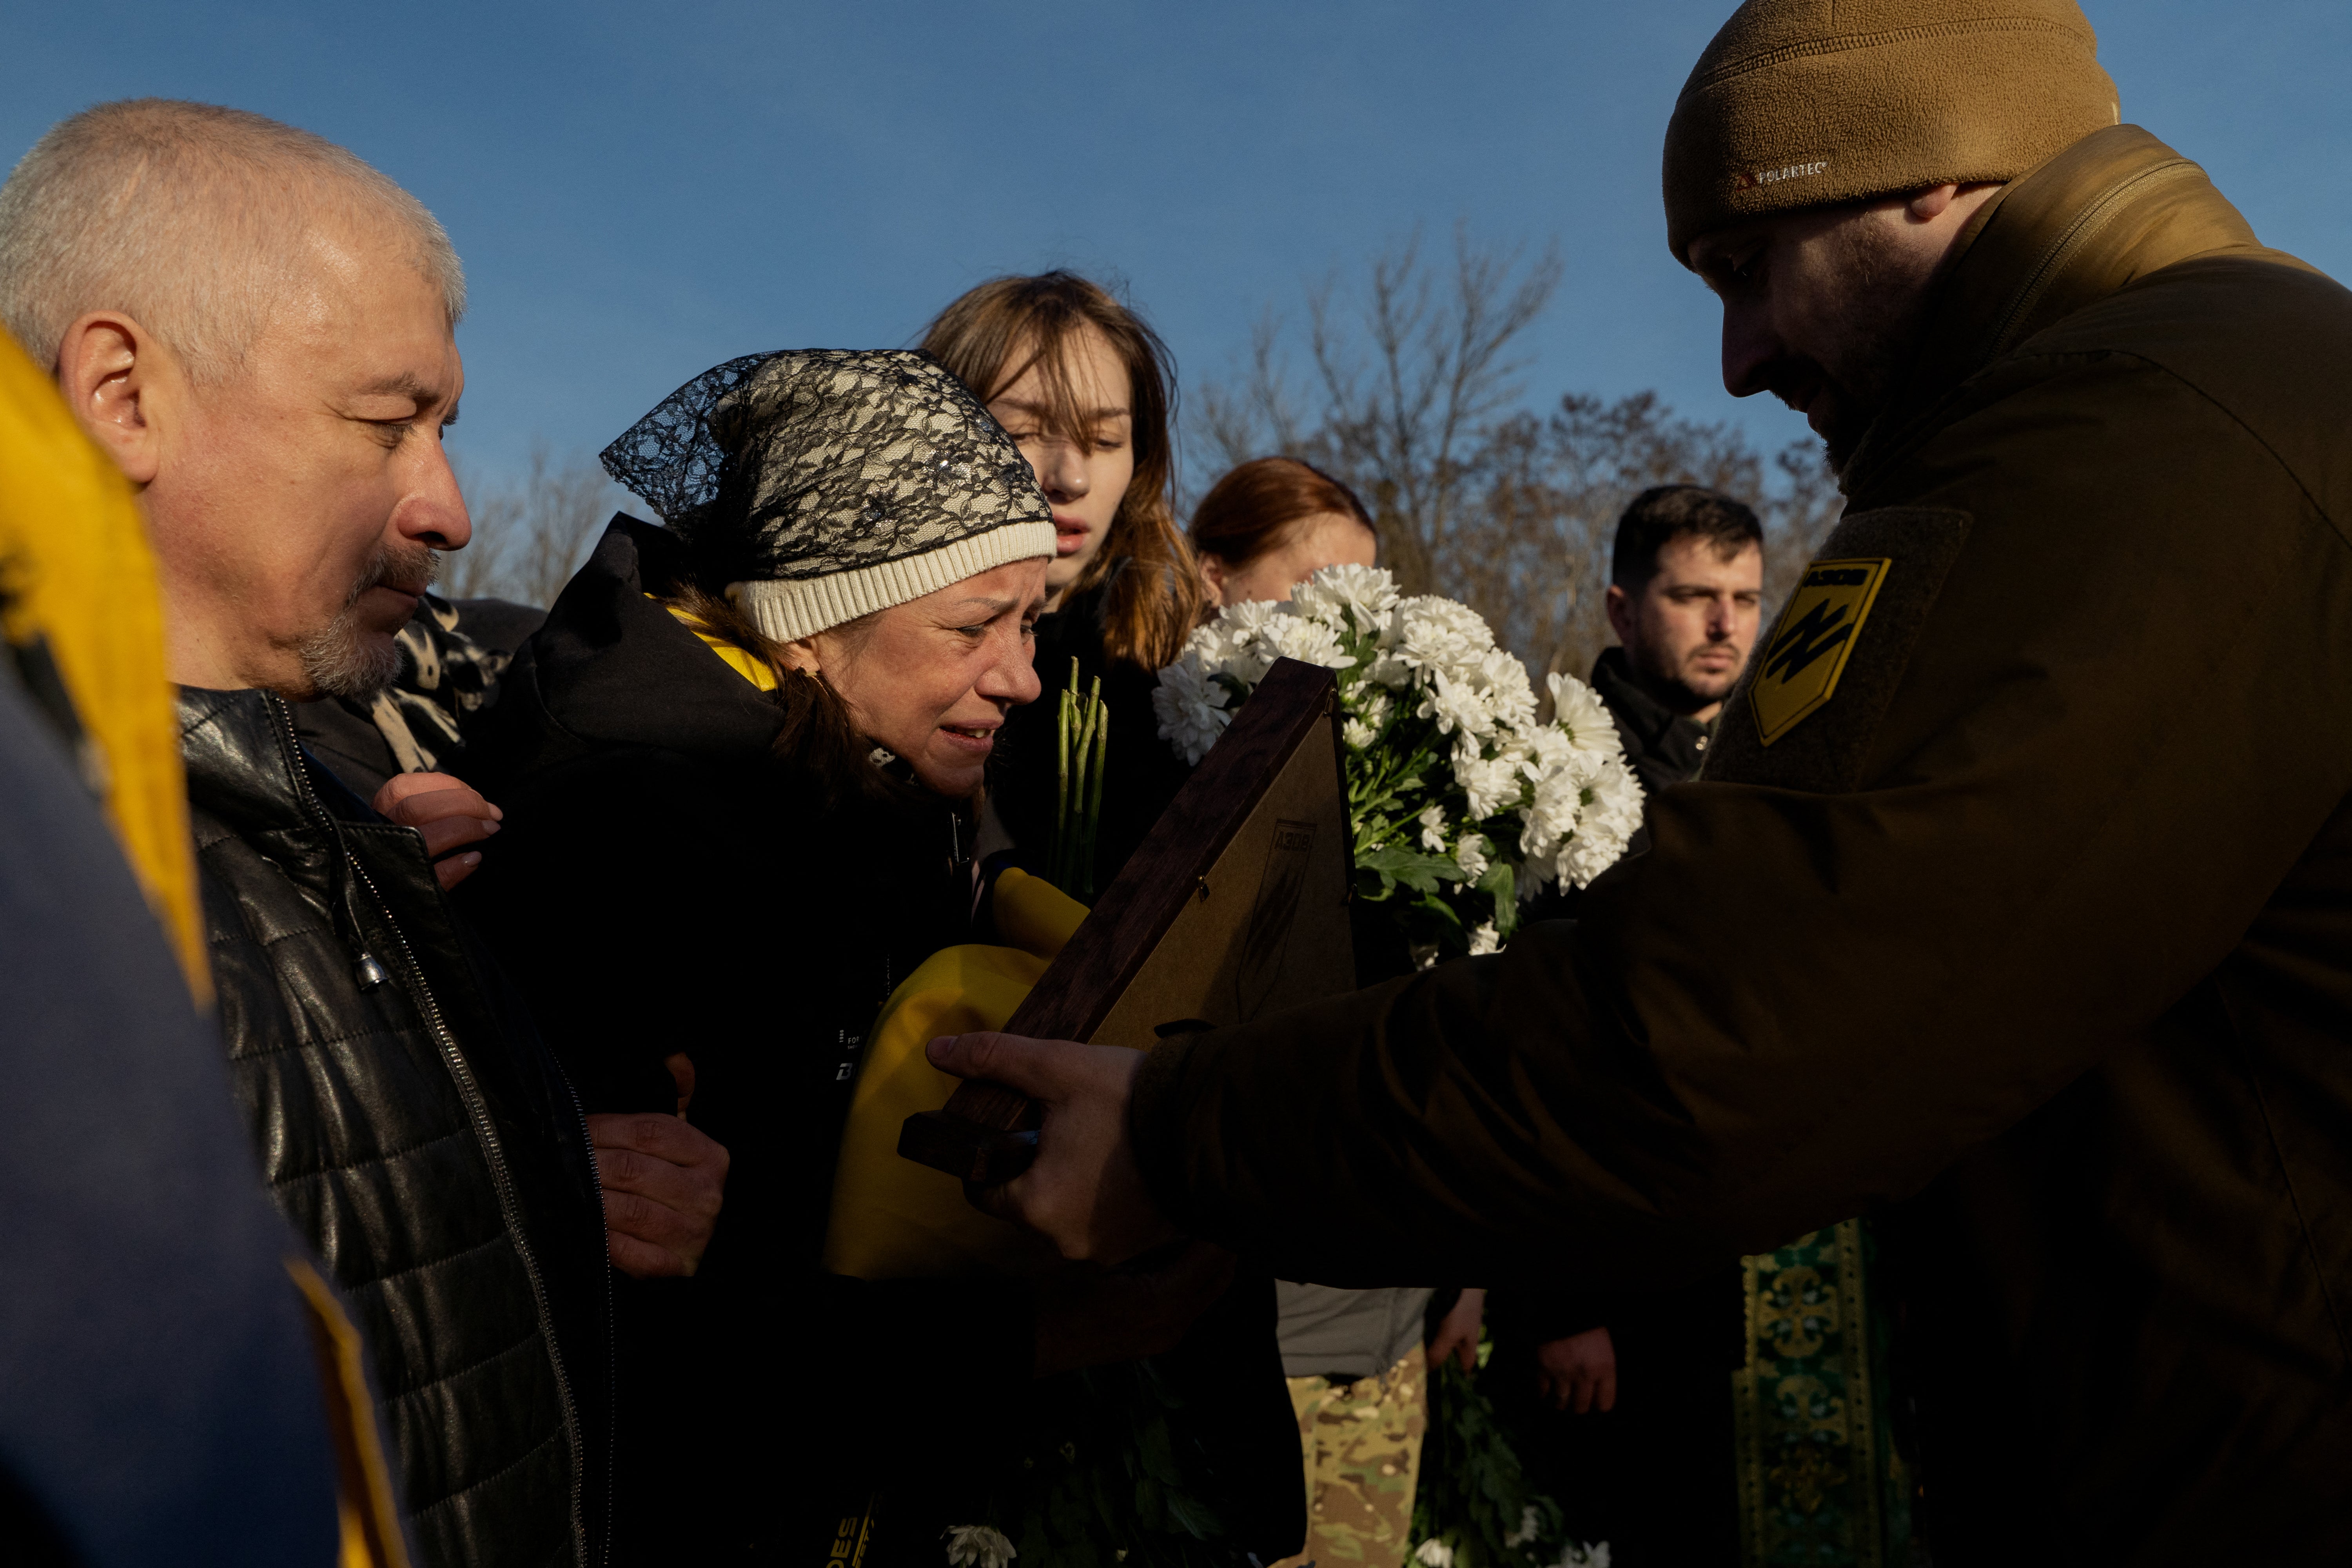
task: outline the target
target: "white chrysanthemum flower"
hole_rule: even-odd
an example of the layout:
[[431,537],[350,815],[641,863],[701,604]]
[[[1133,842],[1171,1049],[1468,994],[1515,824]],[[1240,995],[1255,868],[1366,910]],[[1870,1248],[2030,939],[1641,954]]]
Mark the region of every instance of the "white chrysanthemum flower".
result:
[[1453,1548],[1438,1538],[1433,1537],[1422,1542],[1414,1551],[1412,1559],[1425,1568],[1452,1568],[1454,1555]]
[[1467,796],[1467,816],[1472,821],[1483,821],[1515,803],[1522,790],[1517,766],[1507,759],[1483,760],[1474,753],[1466,757],[1457,752],[1454,766],[1455,781]]
[[1272,620],[1291,613],[1290,606],[1278,601],[1249,600],[1223,607],[1216,619],[1224,628],[1227,636],[1236,641],[1256,635]]
[[991,1526],[952,1526],[945,1531],[947,1562],[954,1568],[1005,1568],[1018,1552],[1006,1536]]
[[1605,759],[1586,791],[1589,797],[1579,818],[1575,834],[1557,851],[1556,867],[1560,879],[1581,888],[1619,858],[1641,822],[1642,794],[1638,782],[1622,759]]
[[[1341,731],[1352,776],[1361,758],[1393,766],[1413,749],[1435,752],[1425,771],[1426,806],[1416,812],[1391,795],[1355,823],[1368,844],[1420,849],[1453,860],[1439,879],[1444,899],[1469,926],[1473,889],[1499,864],[1508,866],[1518,898],[1531,899],[1557,880],[1582,886],[1619,858],[1641,818],[1641,791],[1624,764],[1618,731],[1591,688],[1565,675],[1549,678],[1556,721],[1537,724],[1537,694],[1521,662],[1496,645],[1490,626],[1466,605],[1434,596],[1398,597],[1391,575],[1381,570],[1341,565],[1316,573],[1287,603],[1257,602],[1231,605],[1189,637],[1182,658],[1164,671],[1152,700],[1162,737],[1196,763],[1228,725],[1234,707],[1283,656],[1343,672]],[[1474,952],[1494,952],[1507,908],[1469,930]],[[1434,943],[1411,944],[1415,967],[1427,967],[1440,953]]]
[[1370,630],[1381,626],[1399,599],[1390,573],[1381,568],[1342,563],[1324,567],[1293,589],[1293,602],[1300,605],[1303,613],[1337,621],[1341,616],[1351,616],[1358,630]]
[[1506,1533],[1502,1541],[1507,1548],[1516,1548],[1523,1543],[1535,1540],[1538,1532],[1539,1517],[1538,1510],[1533,1505],[1525,1505],[1517,1530]]
[[1207,626],[1195,632],[1194,640],[1203,644],[1204,663],[1210,672],[1229,675],[1246,687],[1255,687],[1265,676],[1278,650],[1266,640],[1268,625],[1286,616],[1288,606],[1273,602],[1247,601],[1225,608]]
[[1546,771],[1536,782],[1521,815],[1523,828],[1520,842],[1521,856],[1533,862],[1555,857],[1562,841],[1583,828],[1587,780],[1592,770],[1602,763],[1570,753],[1564,765]]
[[1569,733],[1555,726],[1547,725],[1522,731],[1517,741],[1524,752],[1520,759],[1521,773],[1532,783],[1539,783],[1547,776],[1570,765],[1574,748]]
[[1495,647],[1491,628],[1474,610],[1457,602],[1428,595],[1401,601],[1391,615],[1398,655],[1409,665],[1424,671],[1455,673],[1476,665],[1482,655]]
[[1556,865],[1552,858],[1536,858],[1531,857],[1523,860],[1517,869],[1515,879],[1515,891],[1520,902],[1525,903],[1535,899],[1556,880]]
[[1524,665],[1516,656],[1498,648],[1491,648],[1477,660],[1478,676],[1488,695],[1488,705],[1499,723],[1517,731],[1534,727],[1537,701]]
[[1233,717],[1225,707],[1229,695],[1226,688],[1214,679],[1197,651],[1189,647],[1178,663],[1162,670],[1151,696],[1160,737],[1168,741],[1189,763],[1196,763],[1203,757]]
[[1554,723],[1563,729],[1580,749],[1622,756],[1622,741],[1608,711],[1592,688],[1570,676],[1555,672],[1548,677],[1548,688],[1553,700]]
[[1474,683],[1454,679],[1441,670],[1433,674],[1418,710],[1423,717],[1435,717],[1441,733],[1484,737],[1494,731],[1495,716],[1486,693]]
[[1454,859],[1461,868],[1465,881],[1474,885],[1492,865],[1487,851],[1489,847],[1487,841],[1480,834],[1469,833],[1464,835],[1455,847]]
[[1491,954],[1499,952],[1499,936],[1496,923],[1490,920],[1475,927],[1470,933],[1468,953],[1473,956]]
[[1358,661],[1344,651],[1338,630],[1328,623],[1295,613],[1269,619],[1260,634],[1260,639],[1274,654],[1333,669],[1352,668]]
[[1558,1568],[1610,1568],[1610,1546],[1607,1542],[1580,1545],[1570,1542],[1567,1544],[1562,1561]]

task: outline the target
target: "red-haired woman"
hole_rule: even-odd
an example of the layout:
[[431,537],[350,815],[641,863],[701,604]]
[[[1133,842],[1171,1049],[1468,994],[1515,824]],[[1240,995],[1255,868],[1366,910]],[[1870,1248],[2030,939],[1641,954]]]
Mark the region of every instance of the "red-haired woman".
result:
[[1190,533],[1205,581],[1222,606],[1249,601],[1288,601],[1295,586],[1325,566],[1344,563],[1372,566],[1377,558],[1378,534],[1372,519],[1351,489],[1310,464],[1287,457],[1268,457],[1243,463],[1220,479],[1196,508]]
[[1150,698],[1158,669],[1172,662],[1212,600],[1171,511],[1173,376],[1165,347],[1141,318],[1100,286],[1065,271],[988,280],[953,301],[931,324],[919,345],[971,389],[1027,455],[1055,514],[1058,553],[1047,569],[1047,614],[1037,622],[1035,668],[1045,686],[1045,700],[1014,711],[1000,737],[989,802],[1031,868],[1040,871],[1055,800],[1056,694],[1067,682],[1074,656],[1084,684],[1100,676],[1111,722],[1093,888],[1107,887],[1180,786],[1187,770],[1159,736]]
[[[1486,1291],[1413,1289],[1352,1289],[1284,1281],[1277,1284],[1278,1334],[1313,1506],[1304,1549],[1275,1568],[1352,1557],[1367,1568],[1400,1568],[1408,1562],[1423,1432],[1429,1415],[1428,1379],[1450,1355],[1466,1373],[1474,1367]],[[1372,519],[1350,488],[1308,463],[1283,456],[1245,461],[1220,479],[1195,509],[1190,537],[1219,605],[1291,598],[1294,587],[1327,565],[1375,565],[1379,538]],[[1351,1479],[1377,1468],[1386,1479],[1377,1492],[1361,1492]],[[1350,1498],[1345,1520],[1323,1509],[1327,1494]]]

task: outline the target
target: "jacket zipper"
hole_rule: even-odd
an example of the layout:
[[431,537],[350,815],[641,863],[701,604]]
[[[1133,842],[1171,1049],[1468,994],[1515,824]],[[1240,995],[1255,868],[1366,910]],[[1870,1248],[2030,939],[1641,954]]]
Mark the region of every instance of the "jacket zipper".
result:
[[[584,1565],[587,1555],[583,1472],[588,1460],[582,1425],[556,1334],[543,1280],[520,1221],[520,1208],[493,1121],[472,1074],[452,1036],[405,936],[362,862],[344,843],[340,830],[324,808],[301,765],[299,745],[281,700],[273,695],[268,699],[271,714],[304,804],[316,819],[324,823],[347,865],[357,877],[397,944],[401,962],[415,988],[428,1026],[457,1085],[489,1164],[509,1236],[532,1291],[564,1415],[567,1435],[577,1458],[570,1499],[577,1560]],[[592,1144],[587,1149],[592,1174],[602,1195]],[[573,1106],[585,1133],[584,1118],[573,1095]],[[606,1283],[609,1324],[610,1281]],[[362,964],[373,956],[362,952]]]

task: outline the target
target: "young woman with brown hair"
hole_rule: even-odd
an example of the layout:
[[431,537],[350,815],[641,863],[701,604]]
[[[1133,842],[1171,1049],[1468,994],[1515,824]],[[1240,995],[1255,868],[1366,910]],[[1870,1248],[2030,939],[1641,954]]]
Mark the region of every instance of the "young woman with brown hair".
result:
[[1171,510],[1173,374],[1166,347],[1139,315],[1098,285],[1066,271],[991,279],[957,299],[931,324],[919,345],[972,390],[1027,457],[1053,510],[1057,552],[1046,571],[1047,613],[1037,621],[1036,668],[1046,695],[1009,720],[990,773],[991,805],[1026,861],[1041,852],[1050,834],[1055,777],[1056,692],[1069,683],[1075,657],[1082,692],[1098,676],[1111,715],[1107,778],[1093,887],[1106,887],[1167,805],[1188,770],[1159,737],[1150,692],[1213,601]]
[[1221,478],[1196,508],[1190,533],[1205,580],[1221,606],[1255,600],[1288,601],[1293,588],[1320,568],[1343,563],[1370,567],[1377,559],[1378,535],[1373,520],[1351,489],[1310,464],[1285,456],[1246,461]]

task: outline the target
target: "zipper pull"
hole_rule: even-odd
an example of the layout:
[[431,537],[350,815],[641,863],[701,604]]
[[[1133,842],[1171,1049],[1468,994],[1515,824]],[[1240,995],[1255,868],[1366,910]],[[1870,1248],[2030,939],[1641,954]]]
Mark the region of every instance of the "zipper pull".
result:
[[355,968],[355,976],[359,986],[363,992],[372,990],[384,983],[389,978],[386,971],[371,953],[362,952]]

